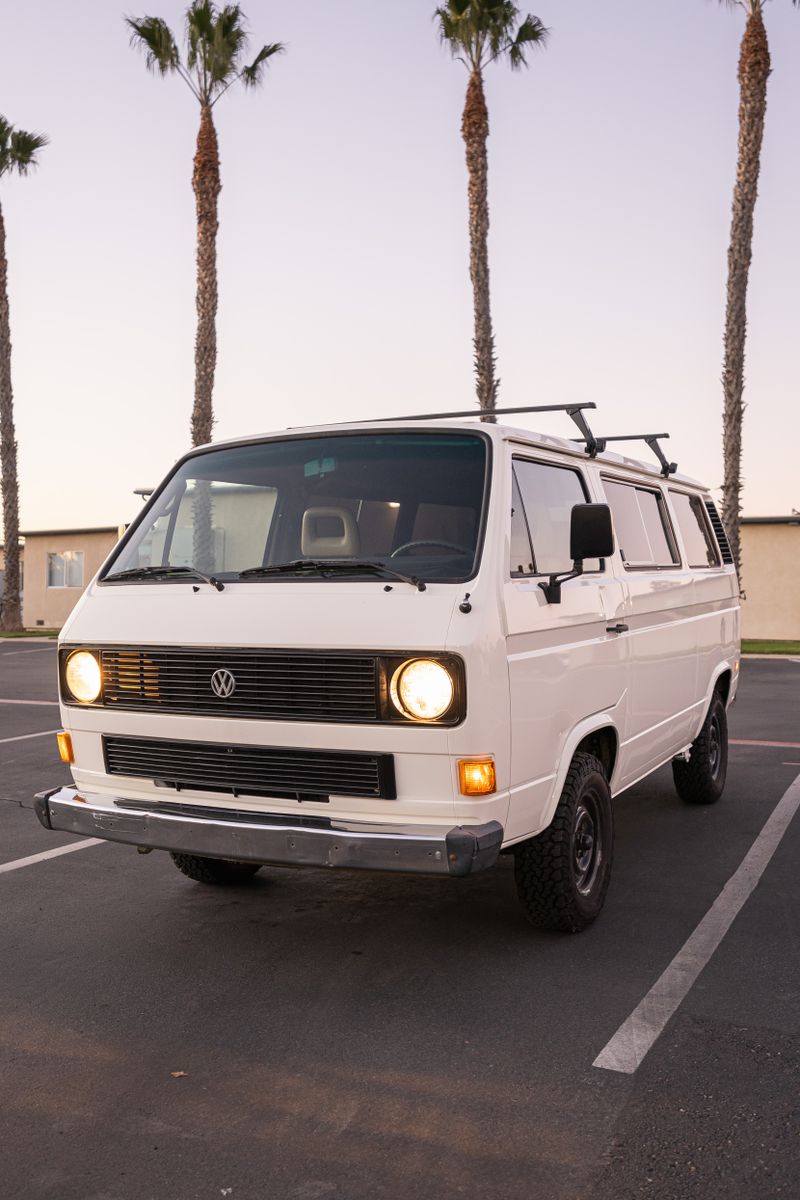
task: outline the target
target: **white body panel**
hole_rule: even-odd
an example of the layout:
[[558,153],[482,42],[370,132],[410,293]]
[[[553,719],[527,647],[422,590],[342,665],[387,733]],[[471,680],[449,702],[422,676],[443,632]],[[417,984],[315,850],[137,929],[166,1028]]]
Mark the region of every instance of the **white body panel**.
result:
[[[582,739],[597,729],[611,729],[616,749],[611,785],[615,794],[685,749],[700,728],[716,679],[729,673],[728,700],[735,695],[739,649],[739,605],[733,567],[692,570],[682,565],[668,571],[627,570],[617,550],[601,571],[565,583],[560,604],[548,604],[537,577],[511,578],[509,562],[512,454],[529,451],[539,459],[580,469],[591,501],[605,502],[601,471],[610,469],[658,489],[664,482],[653,469],[609,453],[592,462],[572,443],[492,426],[481,426],[492,446],[491,482],[478,575],[466,584],[431,583],[423,593],[399,581],[386,591],[386,580],[265,580],[227,584],[224,591],[175,583],[91,585],[62,632],[63,645],[359,651],[405,654],[450,652],[463,658],[466,680],[466,716],[455,726],[335,724],[126,711],[62,704],[62,722],[74,739],[76,787],[151,802],[170,797],[151,780],[111,778],[104,770],[102,734],[277,747],[373,752],[394,755],[398,799],[372,800],[330,796],[330,803],[302,803],[302,814],[373,822],[470,825],[499,821],[506,846],[540,832],[551,820],[572,755]],[[297,815],[296,801],[182,791],[179,799],[196,805]],[[498,790],[484,799],[460,795],[457,759],[493,755]],[[704,496],[701,486],[681,479],[682,488]],[[465,591],[470,593],[471,612],[459,610]],[[623,633],[608,632],[616,624],[629,626]],[[413,429],[442,428],[417,422]]]

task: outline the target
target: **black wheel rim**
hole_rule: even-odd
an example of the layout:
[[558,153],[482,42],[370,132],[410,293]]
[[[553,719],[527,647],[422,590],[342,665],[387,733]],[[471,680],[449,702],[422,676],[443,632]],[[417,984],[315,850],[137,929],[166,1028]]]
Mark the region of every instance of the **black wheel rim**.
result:
[[723,753],[722,750],[722,737],[718,718],[715,714],[711,720],[709,728],[709,766],[712,779],[716,781],[719,775],[721,769]]
[[602,825],[598,800],[594,792],[588,792],[581,798],[576,810],[572,841],[572,863],[576,889],[582,896],[590,893],[597,878],[603,853]]

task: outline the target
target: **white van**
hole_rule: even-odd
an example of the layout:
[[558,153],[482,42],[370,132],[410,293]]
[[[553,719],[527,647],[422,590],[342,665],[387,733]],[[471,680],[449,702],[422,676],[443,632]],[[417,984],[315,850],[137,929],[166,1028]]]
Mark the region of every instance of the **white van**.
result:
[[502,852],[514,853],[518,896],[529,919],[550,928],[577,932],[599,915],[608,886],[613,852],[613,797],[672,759],[677,792],[690,804],[714,803],[723,791],[727,762],[726,710],[736,694],[739,666],[738,583],[723,529],[707,490],[665,460],[657,436],[646,438],[659,459],[653,466],[612,453],[587,427],[584,406],[561,406],[580,428],[583,441],[541,435],[456,414],[303,429],[202,447],[183,457],[158,488],[74,609],[60,639],[61,751],[75,784],[36,796],[37,813],[45,827],[168,851],[183,874],[206,883],[238,883],[268,864],[354,868],[463,876],[491,867]]

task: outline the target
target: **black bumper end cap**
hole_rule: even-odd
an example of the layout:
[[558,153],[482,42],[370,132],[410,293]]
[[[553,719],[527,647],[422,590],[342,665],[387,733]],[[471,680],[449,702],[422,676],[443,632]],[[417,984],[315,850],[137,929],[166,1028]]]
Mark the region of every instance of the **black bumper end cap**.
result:
[[446,836],[446,848],[449,872],[453,876],[461,877],[484,870],[492,866],[498,858],[503,838],[503,827],[498,821],[492,821],[477,827],[466,826],[453,828]]
[[34,797],[33,806],[36,814],[42,826],[48,829],[52,829],[48,804],[49,798],[56,794],[62,788],[56,787],[43,792],[37,793]]

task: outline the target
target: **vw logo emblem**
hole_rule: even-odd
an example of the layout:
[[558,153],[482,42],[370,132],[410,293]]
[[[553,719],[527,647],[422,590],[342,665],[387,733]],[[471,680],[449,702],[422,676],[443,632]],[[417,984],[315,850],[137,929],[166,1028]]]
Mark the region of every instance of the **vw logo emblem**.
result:
[[236,688],[236,681],[234,675],[226,669],[218,669],[211,675],[211,687],[216,696],[220,698],[228,698],[233,695]]

